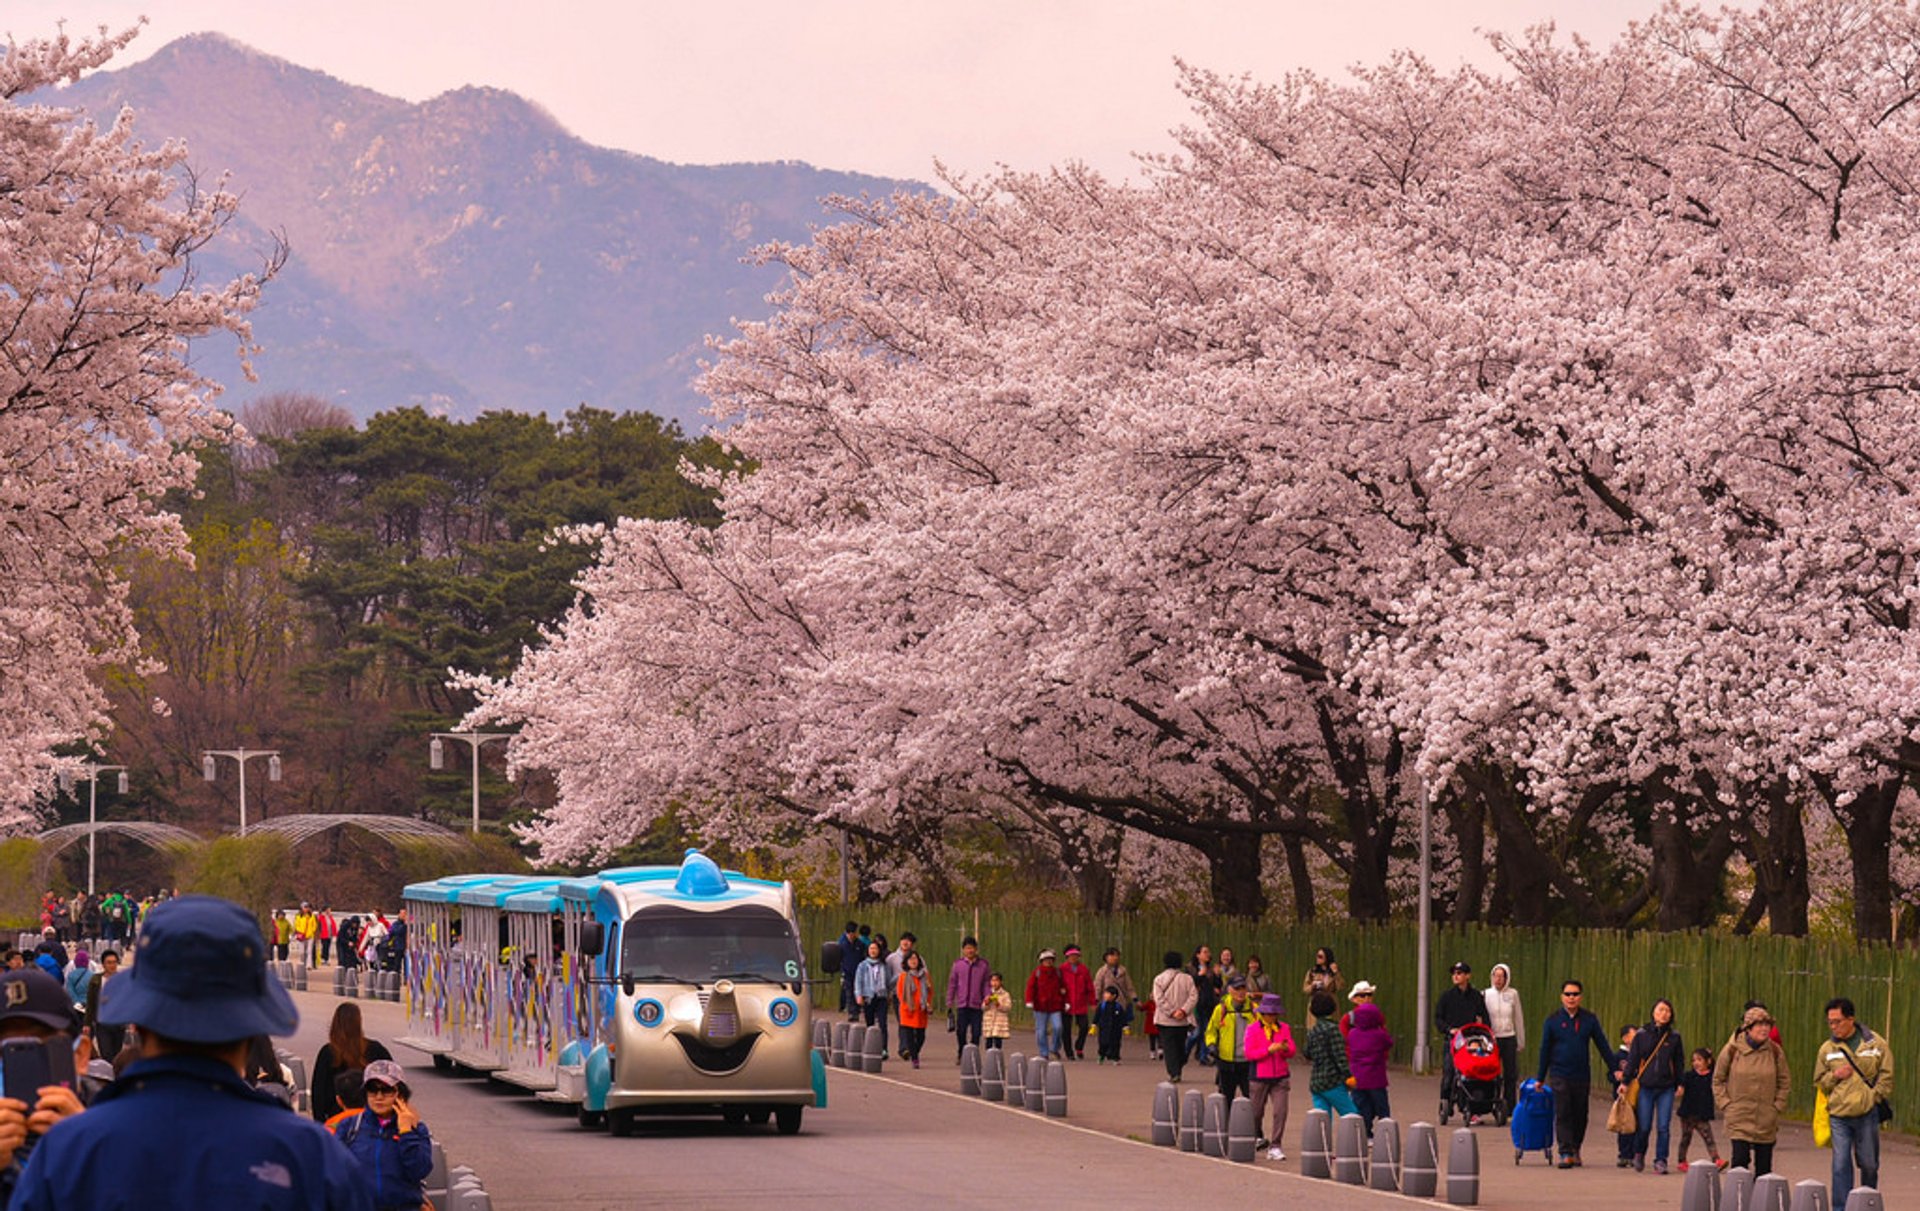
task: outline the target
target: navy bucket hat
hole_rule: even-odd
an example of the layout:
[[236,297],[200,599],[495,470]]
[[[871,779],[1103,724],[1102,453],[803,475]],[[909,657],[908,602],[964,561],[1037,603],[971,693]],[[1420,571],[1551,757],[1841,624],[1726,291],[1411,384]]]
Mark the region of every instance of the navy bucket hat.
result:
[[286,1036],[296,1029],[299,1015],[286,989],[266,967],[266,945],[257,922],[238,904],[216,897],[189,894],[155,906],[142,927],[133,965],[101,985],[98,1019],[108,1025],[136,1025],[168,1038],[191,1043],[226,1043],[262,1034]]

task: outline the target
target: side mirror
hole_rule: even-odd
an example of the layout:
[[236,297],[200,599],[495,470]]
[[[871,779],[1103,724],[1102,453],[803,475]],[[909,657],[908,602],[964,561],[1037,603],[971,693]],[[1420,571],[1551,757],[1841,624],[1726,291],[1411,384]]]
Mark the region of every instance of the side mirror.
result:
[[842,948],[838,940],[822,942],[820,953],[821,965],[820,970],[827,975],[836,975],[842,970]]
[[588,958],[596,958],[601,954],[605,943],[605,927],[600,921],[590,921],[583,924],[579,941],[579,951],[582,956]]
[[624,994],[629,997],[633,997],[635,990],[635,981],[634,976],[630,973],[622,974],[621,981],[621,987]]

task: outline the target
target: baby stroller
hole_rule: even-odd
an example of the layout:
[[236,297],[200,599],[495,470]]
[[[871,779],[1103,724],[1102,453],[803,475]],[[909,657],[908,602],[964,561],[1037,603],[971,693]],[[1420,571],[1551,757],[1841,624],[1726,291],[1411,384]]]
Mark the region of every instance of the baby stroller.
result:
[[1496,1042],[1490,1027],[1480,1023],[1472,1023],[1453,1031],[1450,1041],[1450,1053],[1455,1073],[1450,1096],[1443,1099],[1440,1108],[1440,1125],[1445,1126],[1455,1111],[1470,1120],[1476,1116],[1492,1116],[1498,1126],[1506,1123],[1507,1109],[1500,1095],[1502,1070]]

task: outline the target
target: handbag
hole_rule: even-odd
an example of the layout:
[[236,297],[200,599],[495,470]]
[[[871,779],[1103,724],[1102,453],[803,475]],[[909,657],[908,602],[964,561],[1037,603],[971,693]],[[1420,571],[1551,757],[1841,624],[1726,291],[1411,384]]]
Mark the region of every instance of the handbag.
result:
[[1617,1091],[1613,1106],[1609,1110],[1607,1125],[1608,1131],[1615,1134],[1634,1134],[1638,1129],[1636,1108],[1640,1089],[1640,1080],[1652,1060],[1673,1037],[1669,1032],[1643,1061],[1632,1080],[1623,1084]]
[[956,1016],[955,1011],[951,1006],[946,1012],[946,1033],[956,1033]]
[[1825,1093],[1817,1089],[1812,1122],[1813,1141],[1818,1148],[1827,1148],[1831,1146],[1831,1120]]

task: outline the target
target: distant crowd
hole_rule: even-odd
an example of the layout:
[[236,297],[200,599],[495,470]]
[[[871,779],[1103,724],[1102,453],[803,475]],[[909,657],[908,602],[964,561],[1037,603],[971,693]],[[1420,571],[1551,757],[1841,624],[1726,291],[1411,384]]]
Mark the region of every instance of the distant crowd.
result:
[[[1100,1064],[1123,1062],[1123,1042],[1138,1021],[1150,1059],[1164,1062],[1168,1081],[1181,1082],[1189,1062],[1212,1068],[1221,1093],[1251,1098],[1263,1150],[1283,1161],[1293,1059],[1308,1061],[1310,1103],[1333,1114],[1359,1114],[1368,1128],[1390,1112],[1388,1061],[1395,1043],[1370,980],[1348,981],[1331,949],[1319,948],[1300,981],[1308,1029],[1296,1042],[1284,998],[1261,957],[1200,945],[1187,955],[1170,950],[1142,996],[1117,947],[1105,947],[1098,964],[1088,964],[1078,943],[1040,950],[1024,978],[1011,978],[983,957],[977,938],[968,936],[939,983],[910,931],[894,942],[850,920],[839,939],[840,1011],[887,1034],[890,1020],[898,1026],[898,1056],[919,1068],[930,1022],[943,1016],[959,1062],[968,1044],[1000,1049],[1011,1036],[1015,1000],[1032,1012],[1035,1054],[1052,1060],[1083,1061],[1090,1038]],[[1688,1152],[1697,1137],[1709,1164],[1726,1167],[1713,1124],[1720,1121],[1731,1145],[1731,1163],[1767,1174],[1793,1082],[1776,1021],[1766,1005],[1751,1000],[1714,1047],[1685,1048],[1671,1000],[1657,999],[1641,1024],[1622,1027],[1615,1042],[1585,1003],[1581,980],[1562,981],[1559,1006],[1541,1024],[1533,1079],[1521,1084],[1528,1023],[1508,965],[1494,964],[1486,988],[1475,987],[1471,964],[1461,961],[1431,1010],[1442,1061],[1442,1121],[1455,1112],[1469,1123],[1520,1115],[1549,1142],[1561,1170],[1582,1168],[1593,1083],[1590,1055],[1597,1055],[1614,1095],[1607,1128],[1617,1136],[1616,1165],[1657,1175],[1689,1167]],[[1816,1140],[1831,1150],[1832,1206],[1841,1208],[1854,1185],[1878,1185],[1880,1128],[1892,1116],[1893,1056],[1888,1040],[1857,1020],[1854,1003],[1843,995],[1828,1001],[1812,1074],[1817,1097]],[[1677,1157],[1671,1140],[1675,1112],[1681,1123]]]
[[339,967],[353,969],[364,966],[376,970],[398,971],[405,952],[408,926],[404,910],[391,920],[380,910],[367,915],[351,914],[340,920],[328,906],[315,911],[310,902],[303,902],[291,916],[283,909],[275,909],[267,926],[268,937],[280,962],[292,961],[302,966],[325,966],[337,960]]

